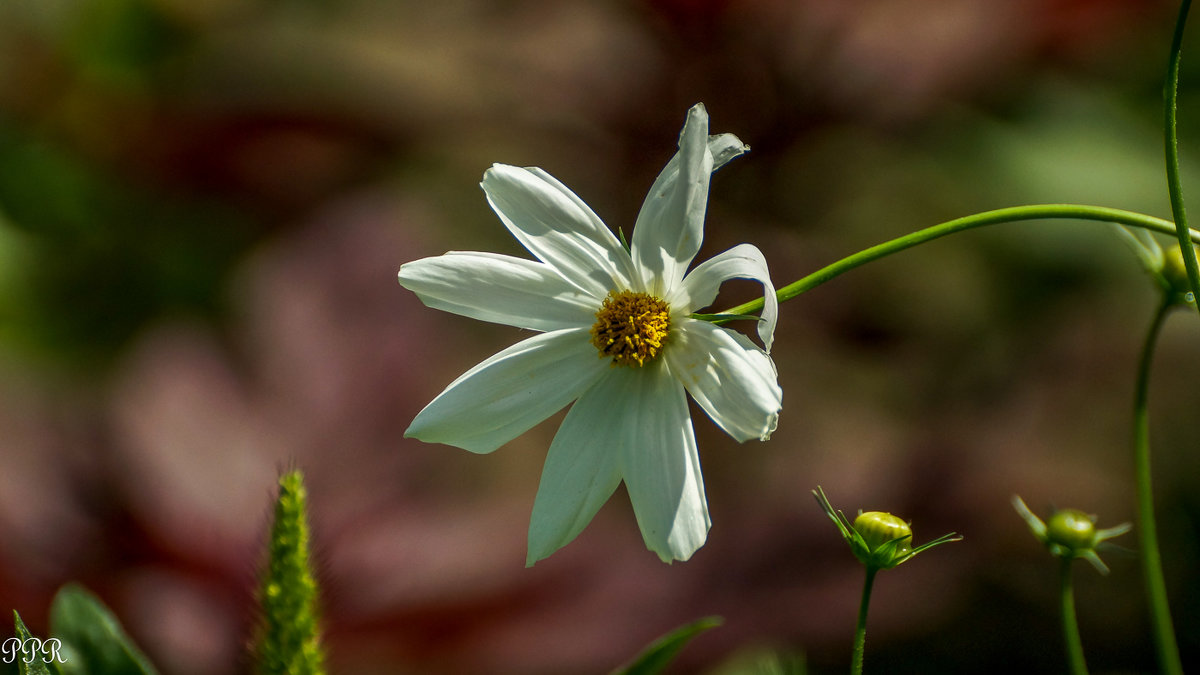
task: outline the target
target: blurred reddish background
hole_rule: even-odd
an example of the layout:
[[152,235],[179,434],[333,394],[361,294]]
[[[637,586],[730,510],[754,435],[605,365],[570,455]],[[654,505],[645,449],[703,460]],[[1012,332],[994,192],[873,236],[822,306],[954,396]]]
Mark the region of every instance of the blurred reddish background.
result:
[[[391,3],[379,0],[8,0],[0,10],[0,610],[16,609],[40,633],[53,591],[75,579],[101,595],[165,674],[242,673],[272,489],[279,470],[294,464],[307,474],[333,673],[605,673],[673,626],[714,613],[727,621],[684,651],[675,672],[708,672],[761,648],[806,656],[811,673],[842,672],[848,659],[862,572],[808,493],[820,483],[838,508],[888,510],[913,521],[917,542],[954,530],[967,537],[880,577],[871,611],[868,668],[883,673],[1062,672],[1053,565],[1008,504],[1014,492],[1043,514],[1052,503],[1099,513],[1101,526],[1133,519],[1129,415],[1136,353],[1155,301],[1153,288],[1118,239],[1096,223],[1027,223],[956,236],[857,271],[784,305],[774,353],[786,399],[780,428],[770,442],[737,445],[694,410],[713,521],[708,544],[689,562],[666,566],[644,547],[622,490],[574,543],[532,569],[524,569],[525,528],[556,417],[487,457],[401,438],[413,415],[459,373],[521,336],[518,332],[428,310],[394,280],[400,263],[458,248],[526,255],[490,211],[476,183],[491,162],[541,166],[572,188],[612,226],[629,229],[651,181],[671,153],[686,108],[703,100],[717,132],[734,132],[754,149],[714,178],[703,259],[744,240],[765,250],[778,286],[869,245],[964,214],[1023,203],[1076,200],[1169,216],[1159,126],[1162,72],[1176,7],[1162,1],[712,0]],[[1184,663],[1200,661],[1197,416],[1197,320],[1180,312],[1164,334],[1151,396],[1160,526]],[[1154,667],[1135,557],[1111,553],[1109,578],[1081,566],[1076,580],[1082,632],[1093,672],[1150,672]],[[1200,169],[1200,68],[1185,53],[1180,124],[1186,179]],[[754,291],[731,283],[725,306]]]

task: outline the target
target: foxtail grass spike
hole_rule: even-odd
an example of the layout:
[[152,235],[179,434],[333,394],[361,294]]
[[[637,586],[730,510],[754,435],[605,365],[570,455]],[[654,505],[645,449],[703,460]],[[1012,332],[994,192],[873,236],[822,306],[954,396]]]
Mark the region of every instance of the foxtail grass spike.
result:
[[309,531],[306,513],[306,493],[301,472],[292,469],[281,477],[269,545],[269,560],[259,592],[262,616],[256,648],[256,672],[260,675],[323,675],[325,659],[320,641],[317,607],[318,588],[313,576],[309,556]]

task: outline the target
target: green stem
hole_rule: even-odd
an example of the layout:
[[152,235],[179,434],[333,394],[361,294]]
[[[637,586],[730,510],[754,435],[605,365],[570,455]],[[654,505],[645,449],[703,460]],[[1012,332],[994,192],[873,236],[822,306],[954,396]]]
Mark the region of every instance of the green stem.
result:
[[[1183,0],[1178,14],[1168,61],[1167,73],[1164,85],[1164,132],[1167,182],[1173,217],[1177,225],[1176,236],[1179,244],[1188,278],[1195,297],[1200,299],[1200,270],[1194,249],[1188,245],[1188,230],[1181,183],[1179,161],[1176,116],[1179,72],[1183,34],[1191,0]],[[1200,310],[1200,301],[1196,306]]]
[[[1065,204],[1043,204],[1003,208],[967,216],[929,227],[869,248],[842,259],[782,288],[777,289],[776,295],[781,302],[791,299],[844,273],[867,263],[941,237],[962,231],[993,224],[1044,219],[1069,219],[1113,223],[1142,228],[1170,235],[1177,231],[1173,222],[1129,211],[1097,206]],[[722,312],[729,314],[751,314],[762,309],[764,301],[760,298]],[[1192,240],[1200,243],[1200,232],[1191,231]]]
[[1071,675],[1087,675],[1087,669],[1076,616],[1071,569],[1073,558],[1065,556],[1061,559],[1060,570],[1060,601],[1066,653]]
[[859,610],[852,658],[851,675],[861,675],[863,671],[865,644],[866,622],[873,582],[878,569],[868,565],[866,569],[866,573],[863,591]]
[[1182,675],[1182,667],[1171,618],[1162,568],[1155,521],[1151,471],[1148,416],[1148,387],[1151,365],[1158,336],[1169,310],[1174,306],[1168,294],[1156,312],[1139,358],[1134,403],[1134,450],[1136,494],[1138,510],[1139,547],[1145,587],[1151,616],[1154,639],[1162,672],[1168,675]]

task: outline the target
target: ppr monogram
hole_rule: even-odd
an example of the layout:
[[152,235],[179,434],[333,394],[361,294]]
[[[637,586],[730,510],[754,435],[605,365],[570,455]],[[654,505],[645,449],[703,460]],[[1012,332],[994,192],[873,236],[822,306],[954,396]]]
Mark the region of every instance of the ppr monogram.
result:
[[63,663],[67,660],[59,652],[62,642],[57,638],[50,638],[45,640],[35,637],[21,639],[14,636],[4,641],[0,647],[0,661],[6,664],[13,663],[19,656],[25,664],[30,664],[39,658],[44,663],[52,662]]

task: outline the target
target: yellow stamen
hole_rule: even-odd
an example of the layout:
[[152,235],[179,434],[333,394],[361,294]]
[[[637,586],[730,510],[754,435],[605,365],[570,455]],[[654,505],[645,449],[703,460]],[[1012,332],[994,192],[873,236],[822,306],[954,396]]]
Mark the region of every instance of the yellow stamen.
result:
[[591,329],[592,343],[599,351],[601,356],[611,357],[614,365],[641,366],[657,357],[661,351],[670,329],[669,307],[665,301],[648,294],[627,291],[611,291],[596,314],[597,321]]

